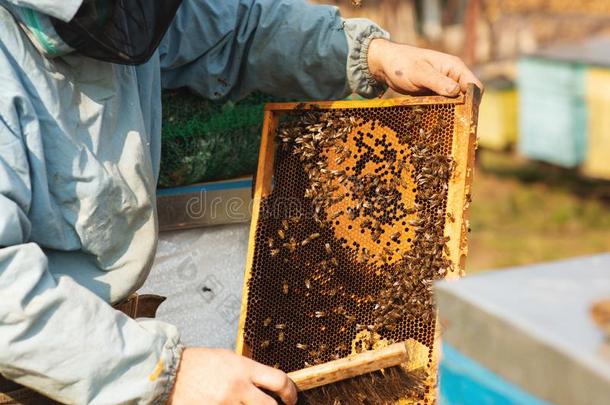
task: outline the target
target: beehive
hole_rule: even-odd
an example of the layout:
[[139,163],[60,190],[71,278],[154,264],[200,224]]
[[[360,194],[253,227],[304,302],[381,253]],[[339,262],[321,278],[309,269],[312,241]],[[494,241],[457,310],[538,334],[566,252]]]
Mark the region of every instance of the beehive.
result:
[[485,99],[481,102],[478,130],[479,146],[493,150],[505,150],[516,143],[517,135],[518,113],[517,115],[518,103],[517,91],[514,86],[506,80],[499,79],[494,82],[486,82],[486,88]]
[[473,167],[479,94],[473,85],[466,94],[457,98],[431,97],[411,97],[387,100],[327,102],[304,104],[270,104],[266,106],[260,157],[254,194],[253,216],[236,352],[288,372],[349,355],[360,348],[413,338],[427,347],[428,367],[427,395],[417,399],[430,403],[434,395],[436,361],[438,357],[438,328],[429,290],[430,280],[462,275],[466,254],[467,216]]
[[583,64],[547,58],[526,57],[520,60],[518,69],[519,109],[519,133],[518,150],[527,157],[570,168],[580,165],[585,158],[587,127],[587,111],[585,101],[585,72]]
[[610,70],[606,67],[592,67],[587,70],[586,77],[586,93],[588,116],[588,133],[586,158],[583,167],[583,172],[588,176],[599,179],[610,180],[610,166],[608,163],[608,156],[610,156],[610,117],[608,113],[610,110],[610,96],[606,90],[610,84]]

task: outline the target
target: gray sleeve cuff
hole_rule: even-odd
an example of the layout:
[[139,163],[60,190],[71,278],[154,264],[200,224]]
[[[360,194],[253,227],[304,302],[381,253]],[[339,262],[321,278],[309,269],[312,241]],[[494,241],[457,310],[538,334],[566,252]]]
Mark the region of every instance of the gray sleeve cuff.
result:
[[368,19],[354,18],[354,19],[344,19],[344,30],[347,40],[348,45],[347,78],[351,91],[365,97],[370,98],[378,96],[386,90],[387,86],[377,81],[372,75],[369,69],[367,56],[370,43],[373,39],[379,38],[390,39],[389,33],[385,31]]
[[163,388],[161,394],[153,401],[153,405],[166,405],[173,390],[176,380],[178,368],[181,360],[182,353],[184,349],[184,345],[178,344],[177,345],[168,347],[164,356],[167,363],[159,378],[160,384]]

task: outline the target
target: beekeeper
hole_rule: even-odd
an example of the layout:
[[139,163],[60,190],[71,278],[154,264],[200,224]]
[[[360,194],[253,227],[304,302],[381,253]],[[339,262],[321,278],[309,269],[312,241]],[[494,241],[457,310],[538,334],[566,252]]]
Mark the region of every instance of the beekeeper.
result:
[[[279,96],[314,99],[339,99],[353,92],[374,98],[387,86],[407,94],[427,89],[453,97],[470,82],[481,84],[457,57],[389,42],[387,33],[366,19],[342,19],[334,7],[310,4],[299,0],[0,0],[0,403],[52,403],[50,399],[71,404],[275,404],[269,393],[274,393],[287,404],[295,403],[295,388],[284,373],[221,349],[182,348],[177,328],[160,321],[131,319],[139,313],[125,311],[125,305],[137,306],[133,295],[149,274],[157,243],[155,191],[160,162],[161,88],[188,87],[206,98],[236,100],[255,90]],[[113,308],[121,302],[123,311]]]

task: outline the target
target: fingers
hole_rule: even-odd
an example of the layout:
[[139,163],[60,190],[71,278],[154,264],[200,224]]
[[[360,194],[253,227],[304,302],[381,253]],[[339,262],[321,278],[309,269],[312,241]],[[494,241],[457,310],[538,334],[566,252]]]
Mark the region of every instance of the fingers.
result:
[[438,70],[459,84],[461,91],[466,92],[469,84],[474,84],[482,91],[484,90],[484,86],[480,81],[461,59],[457,57],[439,52],[431,51],[428,55],[428,59],[432,65],[437,67]]
[[461,90],[465,92],[469,84],[474,84],[482,91],[484,90],[484,86],[474,74],[467,67],[462,61],[458,59],[458,61],[451,65],[447,73],[447,75],[457,82],[459,83]]
[[276,393],[286,405],[294,405],[297,400],[297,392],[294,384],[285,373],[280,370],[257,363],[252,372],[252,380],[255,385],[259,387]]
[[252,387],[244,394],[244,398],[241,402],[245,405],[277,405],[277,401],[254,386],[250,386]]
[[466,92],[470,83],[474,84],[483,91],[484,86],[464,63],[457,57],[439,52],[394,43],[387,41],[379,41],[373,52],[369,47],[369,70],[373,66],[377,66],[375,72],[371,72],[377,80],[382,81],[398,92],[408,94],[418,94],[425,90],[430,90],[443,96],[456,97],[461,91]]
[[457,96],[460,91],[460,86],[458,82],[452,78],[436,69],[430,64],[426,62],[418,62],[413,73],[413,77],[412,80],[416,86],[426,88],[440,95],[452,97]]

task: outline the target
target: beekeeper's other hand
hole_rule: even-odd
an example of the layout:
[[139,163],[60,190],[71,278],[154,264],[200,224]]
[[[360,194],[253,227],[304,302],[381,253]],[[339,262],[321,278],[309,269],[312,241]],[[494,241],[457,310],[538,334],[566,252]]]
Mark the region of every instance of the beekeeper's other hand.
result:
[[227,350],[203,348],[188,348],[184,350],[177,374],[175,385],[169,401],[169,405],[232,405],[236,404],[249,405],[274,405],[278,402],[262,391],[274,392],[287,405],[295,405],[297,398],[297,394],[295,386],[285,373],[277,369],[263,365],[252,360],[235,354]]

